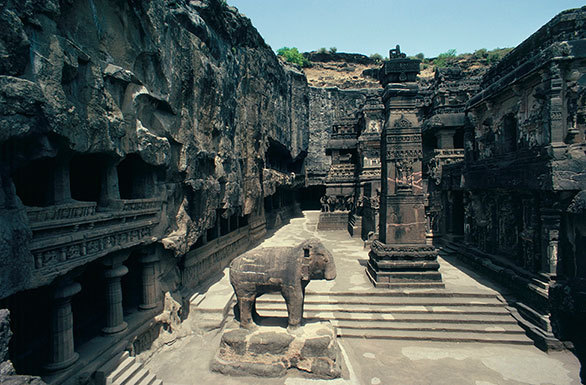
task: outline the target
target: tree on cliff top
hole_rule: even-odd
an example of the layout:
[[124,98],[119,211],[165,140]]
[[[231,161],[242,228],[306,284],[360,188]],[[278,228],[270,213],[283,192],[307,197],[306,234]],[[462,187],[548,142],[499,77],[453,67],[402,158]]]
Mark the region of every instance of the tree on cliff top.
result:
[[277,50],[277,55],[283,57],[287,62],[295,64],[302,67],[309,67],[311,62],[300,53],[296,47],[288,48],[290,47],[283,47]]

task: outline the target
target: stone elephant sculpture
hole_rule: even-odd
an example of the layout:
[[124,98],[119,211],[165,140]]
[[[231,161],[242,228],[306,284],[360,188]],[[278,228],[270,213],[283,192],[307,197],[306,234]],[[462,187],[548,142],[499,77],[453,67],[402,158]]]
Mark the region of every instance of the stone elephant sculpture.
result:
[[310,239],[295,247],[278,247],[254,249],[249,251],[233,260],[230,265],[230,281],[237,297],[240,314],[240,327],[248,329],[253,328],[252,315],[255,308],[256,298],[265,293],[280,292],[283,296],[287,306],[289,327],[294,329],[300,325],[302,320],[305,288],[311,279],[319,279],[334,280],[336,275],[334,260],[331,254],[318,239]]

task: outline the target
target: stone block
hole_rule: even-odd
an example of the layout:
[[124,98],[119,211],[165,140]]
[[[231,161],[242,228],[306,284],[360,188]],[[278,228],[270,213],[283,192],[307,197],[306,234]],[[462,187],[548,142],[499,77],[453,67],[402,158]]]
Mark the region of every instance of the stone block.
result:
[[262,326],[255,330],[237,329],[235,324],[226,329],[222,336],[220,346],[210,366],[211,370],[220,373],[230,375],[250,375],[268,377],[279,377],[285,375],[290,368],[296,368],[320,378],[336,378],[341,376],[339,353],[334,329],[329,322],[307,324],[292,332],[280,327]]
[[257,354],[265,354],[265,353],[277,355],[286,353],[291,343],[295,338],[289,334],[273,332],[266,333],[261,333],[251,336],[248,345],[248,351]]

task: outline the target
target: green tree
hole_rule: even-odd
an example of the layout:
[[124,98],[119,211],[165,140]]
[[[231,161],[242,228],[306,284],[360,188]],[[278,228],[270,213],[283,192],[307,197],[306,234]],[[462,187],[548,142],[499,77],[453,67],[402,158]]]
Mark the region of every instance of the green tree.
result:
[[329,52],[331,54],[335,54],[337,52],[337,48],[335,47],[330,47]]
[[473,54],[473,57],[480,59],[487,58],[488,56],[488,52],[486,48],[476,50]]
[[324,47],[320,48],[319,47],[318,53],[322,54],[326,54],[327,53],[327,49]]
[[373,61],[379,62],[383,60],[382,54],[381,56],[379,53],[375,53],[371,55],[370,54],[370,59],[375,60]]
[[283,57],[287,62],[295,64],[302,67],[307,67],[311,65],[308,59],[304,57],[302,53],[300,53],[296,47],[288,48],[290,47],[283,47],[277,50],[277,55]]
[[433,64],[437,67],[445,67],[454,62],[456,58],[456,53],[458,52],[454,49],[450,49],[444,53],[440,53],[436,59],[435,59]]
[[422,61],[424,60],[425,56],[423,53],[419,53],[415,55],[415,59],[416,58]]

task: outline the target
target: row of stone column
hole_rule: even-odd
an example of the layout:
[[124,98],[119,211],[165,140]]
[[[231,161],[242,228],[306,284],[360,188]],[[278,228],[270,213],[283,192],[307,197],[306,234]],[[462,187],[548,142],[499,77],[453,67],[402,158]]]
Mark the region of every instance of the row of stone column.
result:
[[[50,371],[62,370],[76,362],[79,356],[75,351],[73,332],[73,314],[71,304],[73,296],[79,293],[82,288],[80,283],[72,281],[62,282],[53,292],[53,306],[50,336],[50,356],[49,361],[44,368]],[[121,255],[108,257],[102,262],[106,267],[104,274],[106,285],[106,321],[102,331],[105,335],[111,335],[123,332],[128,326],[123,317],[123,296],[121,284],[121,278],[128,273],[128,268],[122,264],[126,257]],[[157,291],[156,268],[158,258],[155,254],[142,255],[140,259],[142,267],[142,296],[139,308],[144,311],[157,307]]]

